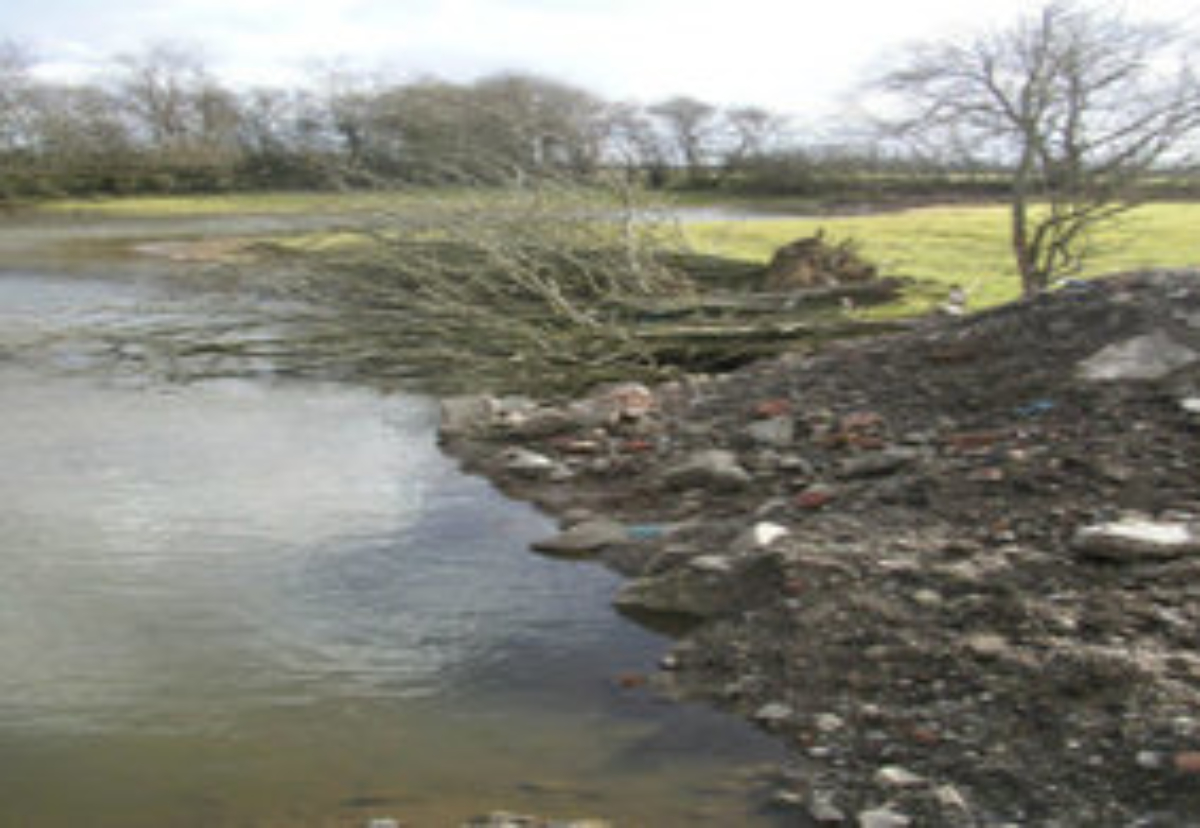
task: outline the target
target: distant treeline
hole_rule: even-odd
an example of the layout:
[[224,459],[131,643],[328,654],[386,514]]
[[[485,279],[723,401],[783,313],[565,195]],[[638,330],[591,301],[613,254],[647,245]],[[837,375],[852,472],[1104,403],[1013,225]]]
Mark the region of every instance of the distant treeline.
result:
[[877,143],[802,141],[788,117],[757,107],[720,107],[682,96],[647,105],[608,101],[588,91],[547,78],[525,74],[500,74],[467,84],[428,79],[402,81],[333,70],[319,72],[302,88],[234,90],[208,70],[192,49],[159,45],[112,59],[108,72],[84,84],[51,83],[38,78],[36,59],[16,44],[0,42],[0,201],[75,195],[214,192],[267,189],[326,189],[416,185],[494,184],[550,173],[582,178],[618,170],[651,187],[719,188],[742,193],[864,200],[893,196],[989,197],[1003,193],[1004,178],[984,169],[958,167],[947,160],[881,151]]

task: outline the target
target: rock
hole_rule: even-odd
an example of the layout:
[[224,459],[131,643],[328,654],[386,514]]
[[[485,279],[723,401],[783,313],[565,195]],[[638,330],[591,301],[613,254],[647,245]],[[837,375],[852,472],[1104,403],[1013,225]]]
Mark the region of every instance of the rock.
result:
[[[505,426],[509,433],[520,438],[533,440],[554,437],[574,431],[578,428],[578,424],[566,411],[556,408],[539,408],[528,411],[515,412],[505,420]],[[575,449],[581,448],[581,443],[575,443]],[[587,453],[582,450],[576,453]]]
[[736,567],[735,561],[725,556],[709,554],[696,556],[688,560],[687,566],[697,572],[721,575],[727,575],[733,573]]
[[697,571],[694,565],[660,574],[633,579],[620,589],[613,604],[620,610],[633,616],[646,615],[682,616],[697,619],[712,618],[727,612],[732,605],[734,598],[729,582],[733,576],[729,573],[720,574],[710,571]]
[[956,811],[963,814],[969,813],[970,808],[965,798],[962,794],[955,786],[946,784],[938,787],[934,792],[934,796],[939,805],[944,809]]
[[814,484],[804,489],[795,499],[797,507],[810,511],[814,511],[824,508],[837,498],[837,490],[829,485],[821,484]]
[[854,479],[883,476],[894,473],[911,464],[919,457],[919,452],[909,448],[899,447],[892,447],[876,452],[867,453],[848,458],[842,462],[839,468],[839,476],[845,479]]
[[657,401],[652,391],[645,385],[638,383],[622,383],[601,389],[584,400],[572,404],[568,409],[570,417],[581,425],[594,426],[602,426],[613,425],[620,422],[632,422],[645,418],[657,409]]
[[1176,753],[1173,759],[1173,765],[1176,771],[1182,774],[1190,776],[1200,776],[1200,751],[1187,751]]
[[558,534],[535,542],[531,545],[534,550],[551,555],[565,557],[582,557],[597,553],[608,547],[628,542],[630,537],[625,526],[617,522],[605,519],[591,519],[577,524]]
[[532,816],[520,815],[504,812],[496,812],[485,816],[477,817],[464,824],[461,828],[612,828],[612,824],[601,820],[590,819],[572,820],[547,820]]
[[874,777],[875,784],[889,789],[910,788],[925,785],[926,779],[904,768],[897,766],[884,766],[877,771]]
[[791,533],[787,527],[771,522],[759,522],[752,528],[752,534],[754,542],[758,548],[768,548],[777,541],[790,535]]
[[749,485],[752,479],[750,475],[741,465],[733,452],[717,449],[709,449],[694,453],[678,464],[665,471],[663,475],[664,484],[673,489],[702,488],[717,490],[735,490],[744,488]]
[[942,595],[936,591],[931,589],[919,589],[913,595],[913,601],[920,606],[928,609],[932,609],[940,607],[944,604],[944,599]]
[[779,789],[771,797],[770,803],[773,807],[781,809],[798,809],[803,807],[805,801],[804,796],[800,793],[792,790],[784,789]]
[[1161,379],[1181,368],[1189,366],[1200,360],[1200,353],[1175,341],[1162,330],[1110,345],[1081,362],[1078,367],[1078,374],[1086,381],[1128,381]]
[[1149,770],[1153,771],[1162,769],[1165,763],[1163,755],[1155,751],[1140,751],[1135,758],[1136,765],[1145,770]]
[[397,819],[385,817],[371,818],[366,824],[366,828],[402,828],[402,824]]
[[963,640],[963,646],[974,655],[982,659],[989,660],[997,659],[1009,651],[1009,645],[1005,638],[999,635],[991,633],[981,633],[969,636]]
[[808,807],[808,812],[811,819],[819,825],[843,825],[846,821],[846,814],[833,803],[832,796],[824,792],[814,792],[810,797],[810,803]]
[[1072,547],[1079,556],[1086,559],[1125,563],[1167,560],[1184,556],[1200,554],[1200,535],[1193,525],[1181,522],[1159,521],[1141,516],[1131,516],[1118,521],[1081,527],[1072,538]]
[[508,448],[501,454],[501,461],[505,470],[511,473],[526,477],[550,477],[565,469],[561,464],[546,456],[530,450],[521,448]]
[[778,448],[788,448],[795,442],[795,425],[791,417],[775,417],[773,418],[755,421],[746,426],[746,434],[757,444]]
[[474,818],[464,824],[463,828],[537,828],[537,819],[533,817],[520,815],[504,812],[496,812],[491,814]]
[[912,822],[910,818],[888,807],[876,808],[859,813],[857,817],[859,828],[907,828]]
[[811,463],[803,457],[797,454],[785,454],[780,456],[778,465],[781,472],[786,472],[796,477],[805,478],[813,476],[815,472]]
[[778,541],[790,535],[791,531],[783,525],[767,521],[760,521],[742,534],[734,541],[733,546],[734,551],[740,554],[745,554],[768,549]]
[[794,716],[794,711],[790,706],[777,702],[765,704],[753,713],[754,720],[765,726],[772,727],[781,725],[791,720]]
[[844,720],[835,714],[829,713],[825,713],[817,716],[814,723],[818,731],[828,735],[840,731],[845,725]]
[[785,398],[777,398],[761,401],[755,405],[752,412],[754,417],[765,420],[780,418],[791,414],[793,407],[791,401]]
[[561,525],[565,528],[570,528],[597,519],[597,515],[589,509],[582,507],[574,507],[566,510],[562,515],[560,519]]
[[438,432],[441,439],[464,437],[482,432],[492,425],[498,403],[494,398],[484,395],[469,395],[444,398],[440,404],[440,420]]

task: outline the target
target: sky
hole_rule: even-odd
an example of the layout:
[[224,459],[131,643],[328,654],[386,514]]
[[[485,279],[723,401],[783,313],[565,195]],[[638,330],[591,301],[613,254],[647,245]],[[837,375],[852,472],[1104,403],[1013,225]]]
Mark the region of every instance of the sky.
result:
[[[297,86],[314,77],[314,66],[339,64],[363,70],[385,68],[403,78],[433,75],[458,82],[505,70],[531,71],[581,86],[608,98],[646,103],[683,94],[721,105],[757,105],[794,116],[826,117],[846,108],[856,85],[906,43],[1003,25],[1044,0],[738,0],[167,0],[0,0],[0,37],[29,47],[42,62],[41,74],[61,79],[80,79],[100,70],[114,54],[135,52],[156,41],[193,47],[213,72],[233,85]],[[1198,21],[1200,0],[1130,0],[1130,17]]]

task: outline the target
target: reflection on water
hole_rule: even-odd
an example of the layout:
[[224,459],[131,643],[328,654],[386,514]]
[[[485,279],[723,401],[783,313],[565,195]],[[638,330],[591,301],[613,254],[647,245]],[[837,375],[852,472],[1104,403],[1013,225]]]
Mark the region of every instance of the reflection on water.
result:
[[[414,825],[452,825],[476,812],[505,807],[569,816],[606,815],[625,825],[768,825],[728,783],[738,767],[775,757],[773,747],[721,716],[614,690],[610,679],[623,671],[649,670],[664,642],[615,617],[607,605],[616,582],[603,570],[541,559],[525,551],[526,543],[550,529],[546,519],[456,471],[434,446],[429,402],[340,384],[239,378],[172,384],[67,355],[89,352],[91,338],[141,324],[161,300],[140,287],[0,275],[0,825],[362,825],[373,815],[391,814]],[[193,337],[204,328],[193,319],[180,328]]]

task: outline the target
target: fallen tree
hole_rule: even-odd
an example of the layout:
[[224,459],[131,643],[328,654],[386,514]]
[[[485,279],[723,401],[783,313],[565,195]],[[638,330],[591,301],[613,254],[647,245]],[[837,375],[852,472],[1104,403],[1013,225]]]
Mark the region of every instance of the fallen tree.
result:
[[851,254],[848,245],[808,244],[820,255],[805,264],[810,278],[765,292],[764,265],[699,256],[688,249],[669,209],[654,205],[619,180],[598,187],[542,178],[505,189],[462,190],[406,200],[315,244],[285,249],[303,265],[300,292],[313,312],[308,328],[315,362],[341,365],[361,377],[416,377],[437,392],[482,391],[524,394],[542,399],[575,394],[605,382],[664,379],[683,370],[723,370],[814,342],[872,332],[879,326],[847,316],[846,309],[895,299],[902,282],[874,278],[874,268]]
[[691,280],[664,255],[682,245],[672,223],[621,186],[597,187],[542,180],[510,189],[432,194],[418,212],[379,212],[366,227],[356,228],[348,242],[324,251],[305,251],[304,295],[323,311],[318,327],[327,342],[343,341],[350,347],[408,364],[436,385],[466,386],[550,394],[569,393],[609,379],[660,376],[667,373],[635,330],[635,309],[645,301],[685,297],[695,290]]

